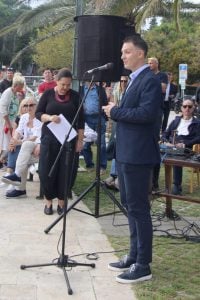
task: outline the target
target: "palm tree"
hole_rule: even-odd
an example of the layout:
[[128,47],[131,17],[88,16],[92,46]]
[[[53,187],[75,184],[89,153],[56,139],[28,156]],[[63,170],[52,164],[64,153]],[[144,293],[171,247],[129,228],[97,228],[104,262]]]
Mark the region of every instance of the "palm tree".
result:
[[[39,39],[33,41],[19,52],[17,54],[13,59],[11,63],[13,63],[26,51],[31,48],[36,44],[46,39],[59,34],[74,26],[74,18],[77,14],[77,6],[82,10],[83,5],[84,7],[84,14],[93,14],[97,13],[95,6],[95,1],[81,0],[50,0],[39,6],[24,13],[13,23],[5,27],[0,30],[0,37],[4,36],[10,33],[15,31],[17,35],[21,36],[36,29],[43,28],[49,25],[56,25],[56,31],[50,33],[46,36]],[[16,5],[27,4],[32,0],[16,0]]]
[[190,10],[191,9],[200,9],[200,4],[195,4],[182,0],[146,0],[148,1],[138,0],[96,0],[96,3],[98,10],[110,11],[117,15],[125,16],[129,18],[132,17],[136,24],[136,31],[140,31],[145,22],[146,18],[157,16],[168,16],[173,15],[177,31],[180,31],[181,29],[179,21],[180,12],[186,9]]
[[[45,3],[34,9],[21,15],[11,26],[8,26],[0,30],[0,37],[16,29],[18,35],[22,35],[33,30],[35,28],[39,28],[47,26],[49,24],[60,24],[60,28],[66,29],[73,24],[73,19],[75,15],[78,3],[84,5],[84,14],[113,14],[123,16],[129,16],[132,14],[135,18],[137,29],[141,28],[147,18],[152,16],[173,13],[177,28],[180,29],[179,20],[179,15],[181,7],[186,8],[200,9],[200,4],[194,4],[186,2],[183,0],[176,0],[172,1],[168,0],[149,0],[145,1],[141,0],[50,0],[45,2]],[[15,0],[19,4],[32,2],[31,0]]]
[[[77,7],[82,5],[83,14],[112,14],[127,17],[131,23],[136,23],[137,32],[141,30],[142,25],[148,17],[167,14],[173,12],[177,30],[180,30],[179,18],[179,14],[181,7],[185,7],[200,8],[200,5],[196,5],[179,0],[169,1],[171,0],[149,0],[145,1],[141,0],[49,0],[36,8],[24,13],[12,24],[0,30],[0,37],[14,31],[20,36],[37,28],[44,28],[45,26],[57,24],[58,29],[47,36],[42,38],[42,40],[44,39],[61,33],[74,25],[74,16],[77,15]],[[32,42],[25,48],[20,51],[14,61],[25,51],[37,43],[41,41],[41,39]],[[16,0],[16,4],[28,3],[32,0]]]

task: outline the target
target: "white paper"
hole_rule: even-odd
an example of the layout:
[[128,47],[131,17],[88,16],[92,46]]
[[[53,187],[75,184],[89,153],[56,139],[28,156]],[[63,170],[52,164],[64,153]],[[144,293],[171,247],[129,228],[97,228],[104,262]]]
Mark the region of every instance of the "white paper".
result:
[[[60,123],[50,122],[47,126],[55,136],[61,144],[63,144],[69,131],[71,127],[71,125],[67,120],[62,114],[59,115],[60,119]],[[72,140],[77,134],[76,130],[73,127],[68,138],[68,142]]]

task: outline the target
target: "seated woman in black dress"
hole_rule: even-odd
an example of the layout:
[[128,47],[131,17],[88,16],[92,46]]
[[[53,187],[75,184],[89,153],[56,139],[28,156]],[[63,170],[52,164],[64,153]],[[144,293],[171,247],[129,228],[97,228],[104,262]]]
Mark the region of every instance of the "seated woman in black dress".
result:
[[[185,98],[182,103],[181,110],[183,115],[179,116],[176,116],[167,129],[163,134],[162,140],[169,146],[180,148],[192,148],[193,145],[200,143],[200,120],[193,116],[194,111],[195,107],[194,103],[192,99]],[[173,169],[173,186],[172,193],[177,195],[181,195],[182,191],[182,167],[175,166]]]
[[[59,123],[60,119],[59,115],[62,114],[69,122],[71,124],[77,112],[79,105],[79,94],[75,91],[71,89],[72,75],[68,69],[64,68],[57,73],[57,86],[44,92],[40,99],[36,112],[36,117],[44,123],[42,127],[41,146],[40,150],[39,173],[40,179],[44,193],[46,204],[44,210],[45,214],[49,215],[53,214],[52,201],[55,197],[58,199],[57,211],[59,215],[63,212],[64,200],[64,196],[66,185],[68,186],[68,193],[71,189],[75,178],[76,169],[78,166],[78,162],[74,163],[83,145],[84,119],[82,110],[80,111],[78,119],[74,127],[77,132],[77,137],[71,141],[71,149],[68,168],[68,174],[73,176],[68,176],[68,182],[66,182],[66,148],[62,153],[51,177],[48,176],[52,166],[60,149],[61,144],[47,126],[51,122]],[[63,136],[67,133],[63,132]]]

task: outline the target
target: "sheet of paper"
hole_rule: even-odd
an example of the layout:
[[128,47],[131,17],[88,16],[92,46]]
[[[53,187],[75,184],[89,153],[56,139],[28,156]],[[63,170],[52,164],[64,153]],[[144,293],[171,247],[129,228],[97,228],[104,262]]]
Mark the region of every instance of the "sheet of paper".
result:
[[[60,119],[60,122],[58,123],[50,122],[47,126],[52,132],[61,144],[63,144],[69,131],[71,127],[71,125],[62,114],[59,115]],[[77,134],[76,130],[73,127],[68,138],[68,141],[71,141]]]

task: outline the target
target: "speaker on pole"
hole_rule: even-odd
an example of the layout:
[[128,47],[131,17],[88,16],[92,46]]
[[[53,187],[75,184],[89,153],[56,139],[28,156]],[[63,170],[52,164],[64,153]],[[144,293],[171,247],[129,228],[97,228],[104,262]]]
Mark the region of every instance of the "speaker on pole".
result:
[[113,63],[113,67],[103,71],[99,71],[95,72],[94,81],[119,81],[120,77],[123,72],[123,64],[121,58],[121,48],[123,40],[127,35],[135,34],[134,27],[126,25],[126,19],[122,17],[117,16],[99,15],[84,15],[75,17],[75,22],[76,20],[78,26],[77,35],[78,48],[77,53],[77,78],[80,80],[90,80],[92,75],[86,73],[87,71],[109,63]]

